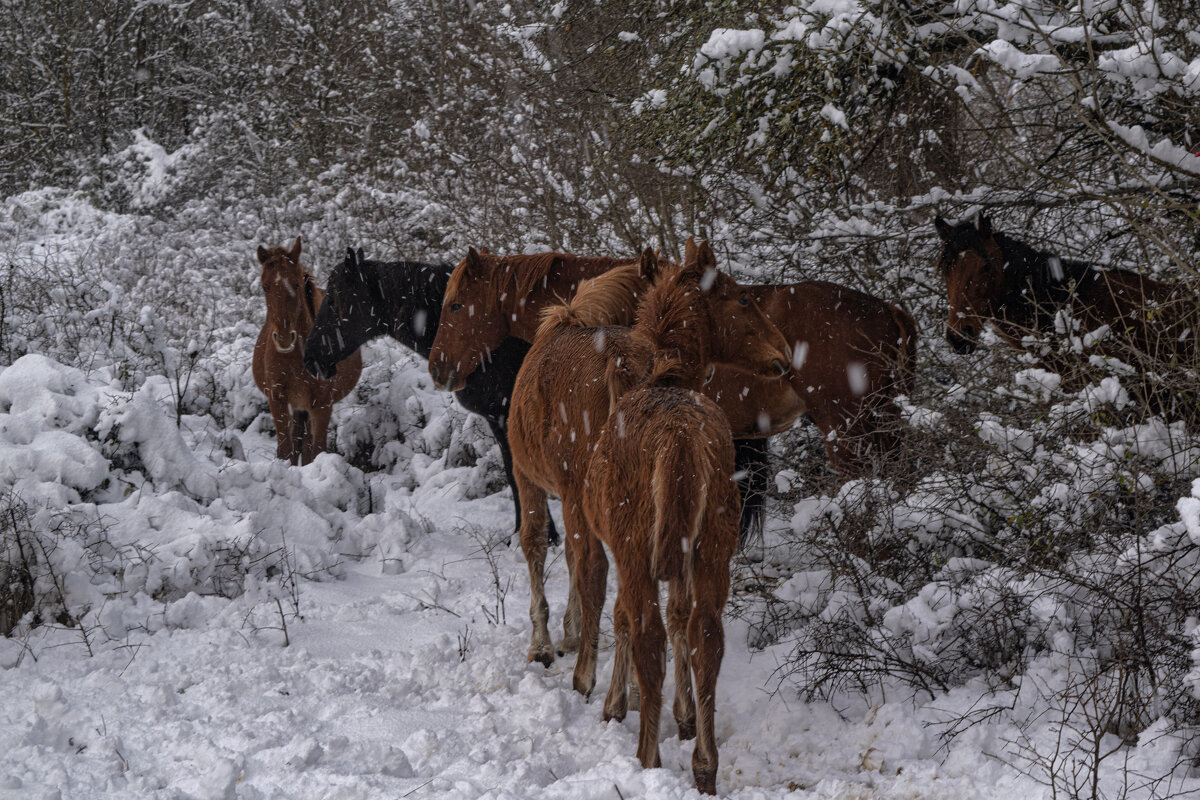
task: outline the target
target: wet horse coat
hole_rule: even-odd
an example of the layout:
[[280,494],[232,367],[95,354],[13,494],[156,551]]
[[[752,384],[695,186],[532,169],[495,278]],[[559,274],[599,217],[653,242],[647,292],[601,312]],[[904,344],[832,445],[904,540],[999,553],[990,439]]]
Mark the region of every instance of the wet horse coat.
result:
[[[912,392],[917,341],[916,324],[904,310],[861,292],[822,281],[783,285],[747,287],[793,348],[797,362],[787,385],[755,380],[720,367],[703,390],[725,410],[737,441],[740,470],[765,464],[765,449],[752,439],[786,430],[805,408],[823,435],[831,463],[844,478],[870,471],[875,456],[893,447],[901,416],[893,398]],[[572,297],[580,281],[603,273],[621,262],[610,259],[580,259],[564,254],[501,257],[471,252],[458,266],[447,290],[447,304],[459,307],[443,318],[430,360],[435,383],[449,388],[469,374],[496,336],[512,335],[530,342],[536,332],[539,309]],[[751,493],[754,498],[766,488],[760,484]],[[753,473],[759,484],[766,482],[759,472]]]
[[[619,589],[614,612],[616,647],[612,679],[604,710],[605,719],[622,719],[627,711],[626,678],[631,661],[641,693],[638,756],[645,768],[659,767],[658,735],[667,637],[671,640],[676,688],[674,711],[681,739],[696,736],[692,770],[699,791],[714,794],[718,759],[714,728],[716,682],[723,655],[722,613],[730,586],[729,563],[737,547],[738,493],[735,489],[733,439],[726,416],[713,400],[697,391],[713,360],[782,376],[788,367],[772,360],[789,355],[786,342],[741,286],[720,275],[711,289],[703,288],[715,266],[706,242],[683,269],[668,267],[642,299],[635,327],[619,349],[604,351],[610,411],[589,459],[584,494],[586,532],[607,544],[616,562]],[[594,649],[587,635],[603,604],[604,584],[585,580],[585,558],[576,560],[583,624],[579,661]],[[731,307],[713,302],[726,292],[754,311],[741,332],[720,327]],[[659,607],[659,581],[669,582],[666,632]],[[571,334],[561,325],[538,338]]]
[[333,406],[353,389],[361,373],[361,355],[355,350],[344,355],[337,376],[329,380],[315,378],[306,372],[303,362],[303,347],[323,296],[310,274],[300,266],[301,240],[298,236],[291,249],[259,247],[256,253],[262,269],[261,282],[267,305],[267,317],[253,350],[252,370],[256,385],[266,395],[276,430],[277,456],[294,464],[309,464],[318,453],[325,452],[328,426]]

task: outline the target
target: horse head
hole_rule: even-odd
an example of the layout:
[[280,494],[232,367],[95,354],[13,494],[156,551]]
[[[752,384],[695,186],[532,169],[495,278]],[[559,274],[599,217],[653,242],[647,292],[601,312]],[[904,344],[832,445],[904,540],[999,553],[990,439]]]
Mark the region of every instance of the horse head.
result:
[[301,239],[298,235],[290,251],[282,247],[265,248],[260,245],[256,251],[261,268],[261,283],[267,306],[267,321],[272,327],[272,343],[279,353],[290,353],[296,349],[312,324],[313,299],[311,278],[300,265]]
[[997,303],[1005,290],[1004,256],[987,217],[980,215],[973,220],[951,225],[938,216],[933,222],[942,242],[942,248],[936,267],[946,284],[949,312],[946,329],[946,338],[957,353],[966,354],[976,349],[979,334],[987,321],[996,317]]
[[490,254],[477,252],[472,246],[465,258],[458,264],[451,275],[445,291],[439,325],[429,358],[430,374],[437,389],[457,391],[465,387],[466,380],[509,335],[509,321],[502,307],[503,298],[498,288],[500,260]]
[[[790,372],[791,350],[786,340],[747,291],[729,276],[719,271],[710,244],[705,240],[698,245],[689,237],[682,268],[656,267],[655,285],[647,294],[646,306],[638,314],[658,319],[659,332],[656,336],[660,350],[676,350],[683,366],[690,362],[706,370],[706,378],[711,378],[714,363],[764,378],[781,378]],[[687,353],[689,339],[694,341],[693,352]]]
[[336,375],[336,365],[356,350],[362,343],[387,332],[383,311],[385,305],[381,287],[375,274],[367,265],[362,249],[348,248],[345,260],[332,271],[325,291],[325,295],[305,344],[304,361],[307,371],[315,377],[328,379]]

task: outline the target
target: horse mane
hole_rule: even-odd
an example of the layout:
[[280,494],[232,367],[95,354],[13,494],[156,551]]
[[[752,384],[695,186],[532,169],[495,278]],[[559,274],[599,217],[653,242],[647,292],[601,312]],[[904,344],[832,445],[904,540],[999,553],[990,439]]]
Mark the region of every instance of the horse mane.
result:
[[699,276],[695,271],[673,264],[663,264],[655,281],[638,306],[637,321],[632,334],[650,343],[654,354],[643,386],[680,386],[693,389],[697,370],[707,368],[706,341],[699,331],[704,323],[696,306]]
[[1060,304],[1065,301],[1073,286],[1078,285],[1096,269],[1086,262],[1065,259],[1048,252],[1039,250],[1021,241],[997,232],[994,237],[1000,248],[1004,258],[1005,283],[1020,290],[1029,287],[1032,301],[1036,303],[1049,303]]
[[640,274],[638,263],[612,269],[598,276],[581,281],[574,297],[563,303],[544,308],[540,314],[540,321],[536,336],[541,337],[560,327],[599,327],[613,325],[632,326],[637,305],[637,298],[644,288],[644,282]]

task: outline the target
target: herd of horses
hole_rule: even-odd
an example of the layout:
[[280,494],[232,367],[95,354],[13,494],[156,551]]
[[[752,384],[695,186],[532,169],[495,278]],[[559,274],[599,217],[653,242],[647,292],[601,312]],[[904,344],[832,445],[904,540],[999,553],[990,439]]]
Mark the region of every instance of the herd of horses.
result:
[[[842,479],[865,475],[895,444],[901,421],[897,398],[913,392],[918,332],[912,317],[899,306],[846,287],[820,281],[760,286],[742,285],[719,270],[711,245],[689,239],[682,263],[670,262],[649,249],[632,259],[583,258],[563,253],[501,256],[472,248],[457,266],[373,261],[350,249],[322,292],[301,264],[301,239],[290,247],[258,248],[268,318],[254,348],[253,373],[274,417],[278,457],[303,465],[323,451],[332,405],[352,391],[361,371],[360,345],[388,335],[427,359],[433,382],[487,421],[499,445],[514,500],[516,530],[529,569],[533,630],[527,658],[548,665],[565,652],[578,651],[572,683],[586,697],[592,693],[608,569],[606,544],[618,571],[613,672],[603,710],[604,719],[624,719],[632,690],[640,694],[638,758],[645,767],[659,766],[658,735],[667,641],[671,641],[676,691],[673,710],[681,738],[696,738],[692,771],[699,791],[715,794],[717,751],[713,730],[715,688],[723,651],[722,611],[729,593],[731,560],[741,540],[757,525],[766,481],[766,440],[806,414],[822,433],[830,463]],[[1179,356],[1192,347],[1190,337],[1175,330],[1173,288],[1135,273],[1063,260],[993,231],[985,216],[956,225],[934,220],[943,247],[935,267],[946,283],[949,311],[945,334],[956,351],[970,352],[988,321],[1017,348],[1025,334],[1053,328],[1067,309],[1089,330],[1106,325],[1140,346],[1169,344]],[[559,646],[551,642],[543,573],[548,546],[560,540],[546,505],[551,494],[561,499],[570,588]],[[659,606],[659,582],[669,584],[665,628]]]

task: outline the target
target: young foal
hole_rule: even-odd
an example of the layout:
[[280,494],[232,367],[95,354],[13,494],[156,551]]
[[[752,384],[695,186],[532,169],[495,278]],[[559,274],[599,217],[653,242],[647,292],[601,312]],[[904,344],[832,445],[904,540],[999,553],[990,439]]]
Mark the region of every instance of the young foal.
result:
[[[658,735],[667,640],[659,607],[659,581],[669,582],[667,626],[675,662],[676,695],[673,709],[682,739],[697,736],[692,770],[699,791],[714,794],[718,757],[714,734],[715,688],[723,653],[722,611],[730,588],[729,562],[736,549],[739,500],[734,481],[734,445],[726,416],[714,401],[697,391],[715,360],[764,374],[779,374],[777,357],[788,352],[786,343],[748,295],[729,278],[717,274],[705,242],[696,261],[662,272],[639,306],[637,323],[616,358],[608,354],[607,384],[612,410],[598,437],[588,466],[584,507],[587,528],[607,544],[615,559],[619,585],[615,611],[617,650],[604,718],[623,718],[626,708],[626,682],[630,649],[641,695],[638,757],[645,768],[659,767]],[[750,312],[739,332],[722,326],[732,310],[726,298],[732,296]],[[604,595],[589,595],[580,577],[580,599],[586,631],[589,614],[598,614]]]
[[[470,250],[467,257],[457,266],[446,289],[445,306],[430,357],[430,367],[436,386],[453,390],[465,380],[502,336],[513,336],[532,343],[540,322],[541,310],[573,296],[582,280],[600,275],[618,266],[638,263],[607,258],[582,258],[559,253],[502,257]],[[788,429],[806,406],[797,391],[784,383],[760,379],[720,367],[705,389],[725,410],[738,439],[738,468],[748,476],[743,487],[748,499],[742,521],[742,530],[748,533],[759,525],[762,500],[768,486],[766,444],[753,440]]]
[[329,380],[316,379],[304,370],[302,346],[313,324],[315,311],[324,296],[310,274],[300,266],[301,240],[298,236],[291,249],[258,247],[257,256],[261,266],[261,283],[266,298],[267,316],[253,351],[252,372],[258,388],[266,395],[276,430],[278,458],[289,460],[293,464],[309,464],[317,454],[325,451],[328,425],[334,403],[345,397],[355,387],[361,372],[361,355],[356,351],[344,353],[337,376]]
[[[387,335],[418,354],[428,358],[439,325],[443,296],[453,267],[447,264],[435,265],[413,262],[384,262],[365,259],[361,250],[348,250],[345,260],[331,272],[326,293],[304,347],[304,365],[311,375],[325,380],[336,374],[338,362],[370,340]],[[512,476],[512,459],[507,436],[508,408],[514,381],[530,345],[518,339],[506,338],[482,360],[481,368],[468,375],[455,395],[462,407],[484,418],[497,441],[516,508],[514,533],[519,532],[522,517],[518,492]],[[548,537],[551,544],[559,540],[552,519],[548,525]]]

